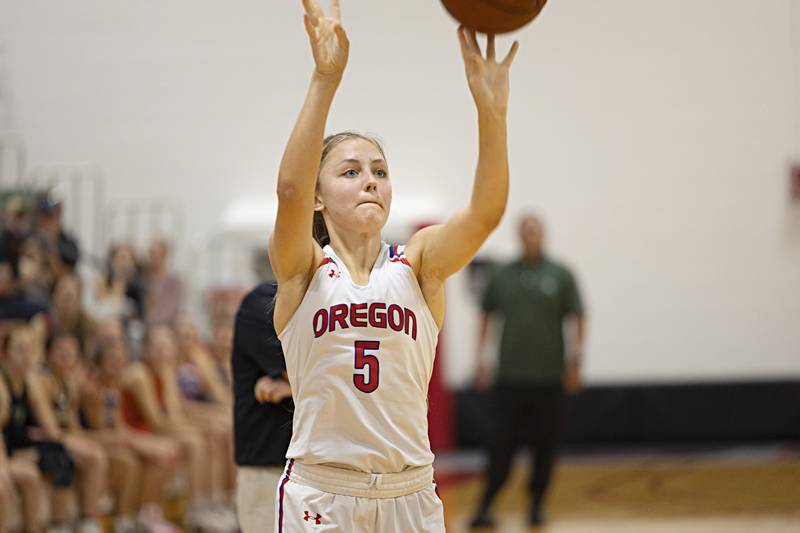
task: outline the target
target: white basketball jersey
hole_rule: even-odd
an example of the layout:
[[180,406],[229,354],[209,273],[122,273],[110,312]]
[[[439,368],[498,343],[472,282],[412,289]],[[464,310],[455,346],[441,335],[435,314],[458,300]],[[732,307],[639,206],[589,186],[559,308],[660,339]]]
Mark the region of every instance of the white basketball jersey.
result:
[[329,245],[324,248],[325,258],[319,266],[300,305],[280,335],[295,405],[292,439],[286,457],[310,464],[322,464],[371,473],[396,473],[411,467],[430,465],[433,460],[428,438],[427,397],[438,337],[438,329],[423,296],[414,272],[404,257],[403,248],[383,244],[367,285],[359,286],[353,282],[345,266]]

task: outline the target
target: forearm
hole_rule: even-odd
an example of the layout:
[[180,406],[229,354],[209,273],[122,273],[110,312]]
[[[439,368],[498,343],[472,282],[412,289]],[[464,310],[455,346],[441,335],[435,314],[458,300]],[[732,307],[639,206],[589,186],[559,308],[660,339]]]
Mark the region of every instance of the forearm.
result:
[[586,319],[582,316],[580,316],[575,318],[574,347],[572,357],[572,363],[577,366],[581,366],[583,362],[583,358],[587,328]]
[[295,199],[303,195],[309,203],[313,201],[313,193],[318,172],[327,118],[339,81],[335,78],[325,77],[315,72],[311,80],[306,98],[290,137],[281,162],[278,178],[278,192],[281,199]]
[[507,204],[509,175],[507,140],[507,129],[505,113],[479,109],[478,115],[479,127],[479,152],[476,172],[472,195],[469,209],[471,217],[485,226],[492,229],[497,226],[505,210]]
[[476,348],[479,365],[488,365],[488,358],[485,351],[486,340],[488,335],[489,317],[487,313],[481,315],[476,342],[477,342]]

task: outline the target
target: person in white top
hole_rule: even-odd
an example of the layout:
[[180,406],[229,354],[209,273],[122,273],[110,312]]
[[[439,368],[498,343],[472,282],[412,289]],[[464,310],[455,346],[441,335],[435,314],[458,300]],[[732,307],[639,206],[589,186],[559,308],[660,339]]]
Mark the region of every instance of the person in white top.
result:
[[309,91],[281,161],[277,185],[278,213],[268,249],[278,284],[273,320],[284,350],[295,409],[287,466],[277,491],[275,532],[284,533],[317,529],[346,532],[444,532],[443,510],[433,481],[432,455],[427,434],[427,394],[439,328],[444,318],[444,281],[469,262],[502,218],[508,196],[507,115],[510,67],[519,45],[515,42],[502,62],[495,59],[494,36],[489,34],[484,57],[473,30],[457,29],[468,82],[477,110],[479,130],[478,162],[469,205],[444,223],[418,231],[404,247],[389,246],[380,238],[390,210],[392,190],[387,161],[381,145],[370,137],[350,132],[324,137],[327,115],[348,61],[349,41],[341,22],[339,0],[333,0],[329,17],[315,0],[303,0],[306,26],[315,63]]

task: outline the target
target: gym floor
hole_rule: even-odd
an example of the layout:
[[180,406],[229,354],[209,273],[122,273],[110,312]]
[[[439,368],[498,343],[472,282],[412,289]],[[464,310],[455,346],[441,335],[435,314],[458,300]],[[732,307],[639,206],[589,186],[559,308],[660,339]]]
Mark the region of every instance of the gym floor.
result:
[[[677,451],[650,450],[629,452],[564,454],[555,473],[549,501],[546,526],[529,529],[526,524],[528,466],[525,456],[520,457],[509,481],[495,504],[496,531],[503,533],[534,532],[563,533],[800,533],[800,445],[722,447]],[[482,455],[477,453],[441,454],[437,460],[437,479],[445,506],[448,533],[467,533],[470,518],[482,489]]]

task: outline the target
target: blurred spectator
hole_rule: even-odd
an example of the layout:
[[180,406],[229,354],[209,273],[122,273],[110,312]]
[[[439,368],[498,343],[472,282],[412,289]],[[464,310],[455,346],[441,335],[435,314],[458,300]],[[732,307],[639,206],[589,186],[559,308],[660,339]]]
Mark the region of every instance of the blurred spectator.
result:
[[102,444],[109,455],[111,466],[111,482],[116,504],[115,533],[139,532],[170,533],[178,531],[163,517],[161,506],[165,485],[171,479],[179,458],[180,448],[177,440],[131,429],[124,423],[121,410],[122,378],[127,362],[127,352],[123,339],[116,334],[122,331],[110,326],[113,322],[105,322],[99,329],[96,355],[94,359],[96,384],[84,405],[84,414],[90,429],[89,436]]
[[[18,494],[22,504],[22,525],[26,531],[36,532],[40,531],[39,521],[44,489],[44,483],[35,462],[35,457],[26,457],[20,454],[14,454],[14,446],[19,444],[24,438],[19,430],[23,423],[15,427],[12,415],[20,421],[28,418],[29,407],[25,393],[19,394],[14,389],[24,388],[24,376],[22,388],[12,376],[23,376],[27,373],[26,368],[30,363],[24,355],[19,359],[19,350],[15,348],[15,358],[11,358],[7,349],[3,349],[0,365],[0,373],[3,377],[0,381],[0,427],[3,431],[3,437],[0,441],[0,531],[5,531],[8,524],[4,523],[11,514],[11,506],[15,503],[14,496]],[[7,348],[9,339],[7,335],[3,342]]]
[[49,319],[51,330],[56,333],[67,333],[73,335],[80,343],[81,349],[87,349],[94,333],[95,323],[83,310],[81,306],[81,283],[76,274],[65,274],[56,283],[53,293]]
[[180,313],[183,300],[183,284],[181,278],[175,273],[169,270],[168,259],[168,246],[165,240],[154,240],[149,247],[149,258],[146,271],[145,284],[147,291],[145,310],[145,320],[149,323],[162,323],[175,324]]
[[218,480],[210,475],[211,465],[223,463],[230,458],[224,456],[225,450],[217,448],[215,439],[209,439],[201,429],[191,423],[185,412],[177,383],[176,372],[178,357],[174,335],[168,326],[160,325],[149,328],[145,338],[141,362],[131,364],[126,370],[123,382],[124,388],[122,399],[124,418],[127,424],[139,430],[170,437],[179,441],[187,475],[190,504],[186,519],[187,527],[202,527],[230,532],[236,528],[235,517],[231,511],[215,504],[211,496],[225,489],[211,484]]
[[82,533],[101,533],[99,503],[108,481],[108,458],[103,448],[87,437],[79,422],[79,410],[81,389],[83,376],[80,364],[80,349],[77,339],[68,332],[57,333],[51,340],[47,352],[47,363],[43,372],[37,374],[35,379],[39,380],[47,399],[41,407],[46,418],[54,420],[58,427],[60,440],[75,460],[78,476],[77,485],[80,505],[81,519],[78,531]]
[[23,240],[27,238],[32,232],[31,214],[25,203],[24,199],[19,195],[15,195],[8,199],[5,204],[3,211],[2,226],[0,230],[0,262],[9,264],[14,270],[14,275],[16,278],[16,266],[18,262],[18,255],[20,246]]
[[96,320],[100,321],[111,318],[117,318],[126,321],[133,318],[141,318],[144,306],[144,290],[141,272],[133,248],[129,243],[122,242],[111,246],[108,258],[105,275],[97,278],[94,287],[94,293],[87,303],[91,314]]
[[21,243],[18,258],[17,270],[18,274],[17,285],[19,291],[28,302],[44,307],[50,307],[50,296],[55,280],[54,274],[46,262],[44,247],[42,241],[34,235],[26,239]]
[[34,232],[43,243],[45,247],[45,257],[48,266],[57,277],[74,270],[80,258],[80,249],[77,239],[65,231],[62,225],[62,212],[60,203],[51,198],[49,194],[40,194],[36,200],[35,225]]
[[50,513],[51,524],[49,531],[63,533],[67,531],[69,488],[74,478],[74,467],[71,457],[60,442],[58,427],[47,405],[47,396],[41,385],[41,381],[34,378],[36,371],[36,335],[27,323],[12,324],[3,339],[3,349],[0,358],[0,422],[2,426],[5,451],[10,459],[10,475],[21,495],[23,507],[23,521],[26,531],[40,531],[39,519],[43,501],[45,479],[53,486]]
[[230,390],[224,381],[220,379],[215,360],[207,346],[200,339],[195,326],[189,319],[180,319],[177,325],[177,329],[180,357],[181,358],[178,371],[178,383],[184,398],[191,401],[208,402],[224,406],[230,406]]
[[[580,388],[580,372],[585,332],[584,311],[576,281],[567,268],[551,260],[544,252],[543,223],[534,215],[525,215],[519,225],[523,257],[498,269],[490,280],[482,304],[484,314],[479,328],[478,351],[478,387],[485,388],[492,384],[491,368],[484,356],[489,319],[492,314],[504,320],[494,392],[494,419],[497,425],[490,448],[486,488],[472,527],[489,527],[494,524],[488,512],[494,498],[506,480],[514,455],[527,433],[531,433],[532,469],[530,483],[532,498],[529,519],[534,526],[543,522],[542,510],[556,456],[563,395],[576,393]],[[569,364],[565,365],[564,321],[568,318],[576,319],[575,335]]]
[[[211,456],[216,460],[209,461],[209,467],[215,492],[214,498],[221,506],[229,508],[232,512],[232,499],[235,486],[235,467],[233,461],[233,432],[231,410],[230,389],[220,377],[216,363],[197,337],[196,331],[191,323],[185,320],[181,323],[180,340],[178,345],[179,359],[176,375],[183,397],[183,407],[189,421],[196,427],[202,429],[209,444]],[[230,361],[230,352],[226,358]]]
[[[46,305],[40,300],[31,296],[25,291],[20,290],[19,281],[20,271],[20,251],[23,243],[31,234],[30,214],[21,196],[12,196],[6,203],[3,210],[2,228],[0,228],[0,320],[30,320],[33,316],[46,311]],[[26,283],[34,282],[39,283],[35,277],[38,273],[38,265],[28,257],[22,259],[22,265]]]

